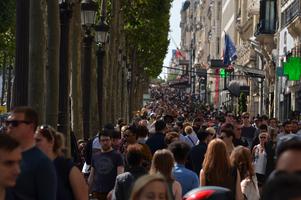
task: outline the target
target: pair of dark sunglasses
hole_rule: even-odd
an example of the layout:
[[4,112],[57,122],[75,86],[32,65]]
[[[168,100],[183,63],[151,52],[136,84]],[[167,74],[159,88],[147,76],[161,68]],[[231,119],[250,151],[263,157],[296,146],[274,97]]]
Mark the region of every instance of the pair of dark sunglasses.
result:
[[13,127],[17,127],[21,124],[23,123],[27,124],[31,124],[33,122],[22,120],[6,120],[5,123],[6,128],[7,127],[12,126]]
[[40,127],[39,125],[37,132],[41,133],[48,141],[53,141],[55,139],[55,135],[56,131],[52,126],[48,125],[41,125]]

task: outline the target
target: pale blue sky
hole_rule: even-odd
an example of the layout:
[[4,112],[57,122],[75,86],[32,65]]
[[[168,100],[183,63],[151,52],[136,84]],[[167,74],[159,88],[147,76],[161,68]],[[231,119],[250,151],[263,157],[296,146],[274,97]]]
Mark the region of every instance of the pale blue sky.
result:
[[[181,18],[180,13],[181,8],[182,6],[182,2],[185,0],[173,0],[172,6],[170,12],[170,30],[169,35],[170,43],[168,48],[168,52],[164,60],[164,66],[169,66],[172,54],[172,49],[176,49],[176,47],[174,43],[171,38],[172,36],[177,46],[180,47],[181,36],[180,23]],[[166,68],[163,68],[162,72],[160,75],[160,77],[164,78],[167,76],[166,73]]]

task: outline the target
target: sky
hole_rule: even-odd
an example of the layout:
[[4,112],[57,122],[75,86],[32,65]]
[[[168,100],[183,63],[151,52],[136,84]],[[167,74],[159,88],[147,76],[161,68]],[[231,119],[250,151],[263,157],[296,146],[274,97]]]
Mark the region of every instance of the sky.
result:
[[[176,49],[176,46],[180,47],[181,36],[180,23],[181,18],[180,13],[181,8],[182,6],[182,2],[185,0],[173,0],[172,6],[170,12],[170,28],[169,37],[170,41],[168,49],[168,52],[164,60],[164,66],[169,66],[172,54],[172,49]],[[167,77],[166,70],[167,72],[166,68],[163,68],[162,72],[160,75],[160,77],[165,78]],[[173,38],[175,42],[172,41],[171,37]],[[175,44],[173,43],[176,43],[176,45]]]

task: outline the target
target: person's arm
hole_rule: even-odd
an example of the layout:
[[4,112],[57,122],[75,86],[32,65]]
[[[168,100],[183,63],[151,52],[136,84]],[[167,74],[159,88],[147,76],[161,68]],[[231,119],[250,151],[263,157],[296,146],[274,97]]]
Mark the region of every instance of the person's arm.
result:
[[57,184],[57,177],[54,165],[53,164],[49,159],[44,159],[39,162],[39,166],[36,170],[35,182],[35,186],[31,186],[36,188],[36,199],[41,200],[56,200]]
[[173,191],[175,199],[176,200],[182,200],[182,189],[180,183],[176,181],[174,181],[173,186]]
[[95,171],[94,173],[94,167],[91,167],[91,171],[89,177],[88,176],[88,181],[89,191],[91,192],[92,185],[94,176]]
[[205,174],[203,170],[203,168],[200,172],[200,186],[206,186],[205,178]]
[[[114,188],[112,191],[112,200],[123,200],[125,198],[124,195],[124,191],[123,184],[120,180],[119,182],[119,178],[117,176]],[[127,192],[129,192],[128,190]]]
[[75,200],[88,200],[88,187],[85,180],[83,176],[77,167],[73,166],[71,169],[69,176],[69,180],[73,193]]
[[236,192],[235,196],[236,198],[234,199],[238,200],[242,200],[244,199],[241,188],[241,180],[240,175],[238,170],[237,170],[236,185]]

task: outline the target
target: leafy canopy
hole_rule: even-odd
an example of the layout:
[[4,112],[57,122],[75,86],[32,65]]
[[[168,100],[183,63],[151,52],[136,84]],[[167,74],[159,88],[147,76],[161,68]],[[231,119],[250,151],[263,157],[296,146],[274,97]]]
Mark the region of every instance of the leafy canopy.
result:
[[128,48],[132,48],[136,49],[137,53],[137,60],[138,66],[143,67],[144,72],[150,77],[156,77],[162,72],[163,61],[166,54],[169,42],[168,38],[169,26],[169,19],[170,15],[169,12],[171,5],[172,0],[124,0],[122,10],[124,14],[124,30],[127,38]]

